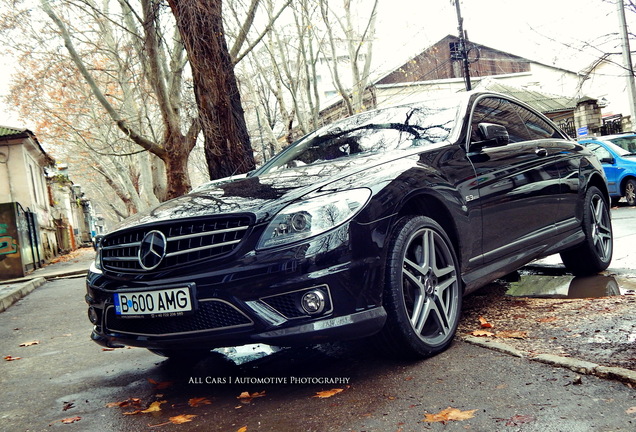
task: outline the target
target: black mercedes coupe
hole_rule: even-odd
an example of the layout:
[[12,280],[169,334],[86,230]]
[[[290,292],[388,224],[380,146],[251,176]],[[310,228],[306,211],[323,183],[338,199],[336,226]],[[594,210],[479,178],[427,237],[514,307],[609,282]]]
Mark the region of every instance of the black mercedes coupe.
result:
[[287,346],[373,336],[385,351],[404,358],[419,358],[436,354],[449,346],[457,328],[463,296],[539,258],[559,253],[568,271],[575,275],[595,274],[609,267],[613,242],[606,180],[600,163],[587,149],[568,138],[551,121],[528,106],[505,95],[483,92],[467,92],[424,102],[370,111],[335,122],[303,137],[246,177],[226,182],[213,182],[128,220],[98,241],[96,259],[87,276],[87,296],[93,341],[106,346],[139,346],[168,357],[196,356],[215,348],[257,343]]

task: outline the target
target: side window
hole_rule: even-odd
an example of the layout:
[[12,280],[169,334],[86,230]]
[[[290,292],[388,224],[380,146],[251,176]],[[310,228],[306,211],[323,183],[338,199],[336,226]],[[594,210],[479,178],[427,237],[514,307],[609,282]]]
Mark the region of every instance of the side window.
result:
[[606,159],[610,159],[611,157],[610,153],[603,147],[597,144],[588,144],[587,146],[598,159],[601,160]]
[[529,139],[562,138],[561,134],[551,125],[543,119],[531,111],[521,106],[514,104],[526,128],[528,133],[532,137]]
[[488,123],[497,124],[506,127],[509,137],[511,143],[525,141],[534,139],[529,133],[525,124],[520,116],[516,105],[505,99],[493,97],[481,99],[474,108],[471,124],[471,141],[479,141],[483,139],[479,134],[478,127],[478,123]]

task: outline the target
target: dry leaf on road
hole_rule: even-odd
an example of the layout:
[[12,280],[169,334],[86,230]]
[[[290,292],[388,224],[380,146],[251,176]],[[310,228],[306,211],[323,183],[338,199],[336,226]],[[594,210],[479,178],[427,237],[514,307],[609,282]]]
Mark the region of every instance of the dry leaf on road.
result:
[[189,406],[194,407],[198,407],[204,405],[208,405],[212,403],[211,401],[204,397],[200,397],[198,398],[190,398],[188,402]]
[[323,398],[328,398],[333,396],[345,390],[343,389],[333,389],[331,390],[318,392],[312,397]]
[[174,416],[169,418],[170,422],[174,424],[180,424],[192,421],[193,418],[197,416],[198,415],[190,414],[184,414],[186,415],[182,415]]
[[494,333],[484,330],[478,330],[471,332],[470,335],[478,337],[493,337],[495,336]]
[[130,398],[124,401],[107,403],[105,407],[118,407],[122,408],[132,406],[140,407],[141,403],[141,399],[139,398]]
[[173,381],[169,381],[159,382],[155,381],[154,379],[148,378],[148,382],[155,386],[155,390],[160,390],[165,389],[171,387],[174,383]]
[[263,392],[254,392],[256,393],[243,392],[237,397],[242,403],[247,404],[251,402],[254,398],[260,397],[264,397],[265,395],[265,391],[261,391]]
[[7,361],[12,361],[19,360],[22,358],[20,357],[14,357],[10,355],[6,355],[8,356],[4,356],[3,359]]
[[495,336],[499,338],[505,338],[522,339],[526,339],[528,336],[528,332],[524,331],[500,331],[502,332],[497,332]]
[[75,417],[67,418],[60,420],[63,424],[71,424],[81,420],[81,417],[77,416]]
[[484,317],[481,316],[477,319],[479,319],[481,327],[484,328],[493,328],[493,325],[487,321]]
[[462,411],[455,408],[449,407],[436,414],[426,414],[424,420],[422,421],[431,423],[434,422],[438,422],[445,423],[449,421],[461,421],[475,417],[474,414],[477,409],[472,410]]
[[26,347],[35,345],[39,344],[39,342],[38,340],[34,340],[34,341],[25,342],[20,344],[19,347]]

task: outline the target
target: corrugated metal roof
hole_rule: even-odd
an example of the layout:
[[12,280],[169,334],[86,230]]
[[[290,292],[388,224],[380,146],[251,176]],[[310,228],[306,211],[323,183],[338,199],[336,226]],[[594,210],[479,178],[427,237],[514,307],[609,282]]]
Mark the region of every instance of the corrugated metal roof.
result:
[[479,87],[484,89],[509,95],[529,105],[542,113],[546,113],[572,110],[576,108],[577,100],[572,98],[550,94],[528,89],[511,86],[500,82],[494,79],[486,79],[481,82]]

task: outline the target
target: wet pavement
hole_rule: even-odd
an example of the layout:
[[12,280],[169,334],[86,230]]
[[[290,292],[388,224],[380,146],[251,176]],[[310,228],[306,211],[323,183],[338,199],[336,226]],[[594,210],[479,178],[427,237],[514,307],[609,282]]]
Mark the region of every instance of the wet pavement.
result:
[[[0,315],[0,353],[21,359],[0,362],[0,380],[4,395],[0,400],[0,429],[10,431],[50,431],[54,430],[99,431],[285,431],[464,431],[633,431],[636,427],[636,392],[624,383],[588,375],[483,348],[458,340],[444,353],[420,362],[401,362],[385,358],[365,341],[291,349],[262,349],[250,347],[214,353],[200,362],[171,362],[139,348],[105,350],[88,340],[90,329],[82,297],[84,288],[81,277],[51,280]],[[466,420],[435,424],[425,421],[426,416],[442,412],[449,407],[471,414]]]
[[[253,346],[217,350],[202,362],[189,364],[169,362],[142,349],[104,350],[88,340],[90,328],[83,299],[84,285],[81,275],[92,259],[92,250],[84,250],[35,272],[30,278],[1,286],[21,286],[42,278],[40,287],[0,315],[0,382],[4,397],[0,399],[0,430],[50,430],[58,428],[92,431],[182,430],[265,431],[363,431],[411,430],[636,431],[636,378],[631,381],[612,371],[611,366],[636,372],[636,254],[632,253],[636,238],[636,209],[623,207],[611,210],[615,233],[615,255],[609,270],[592,278],[575,278],[565,272],[557,256],[542,260],[465,298],[463,316],[455,343],[447,352],[421,362],[405,363],[383,358],[364,341],[294,349]],[[424,416],[449,407],[475,411],[473,419],[445,424],[423,422]],[[161,409],[155,412],[128,414],[151,406],[156,401]],[[319,391],[342,390],[328,398],[316,397]],[[194,415],[185,424],[175,425],[170,419]],[[493,344],[486,350],[473,344],[475,339]],[[137,402],[125,407],[118,404],[128,400]],[[61,420],[79,418],[69,425]],[[573,360],[571,367],[562,360]]]

